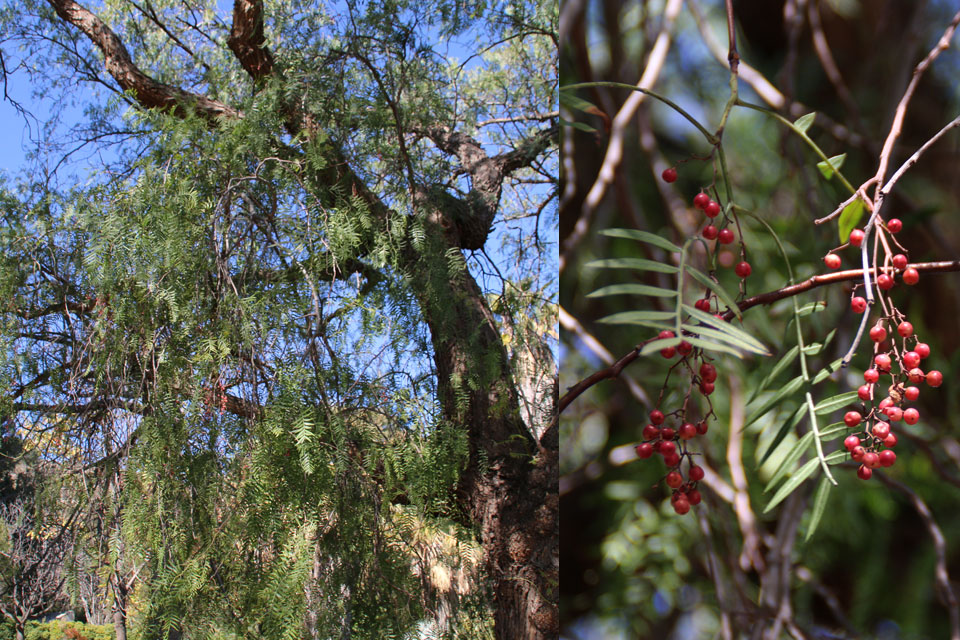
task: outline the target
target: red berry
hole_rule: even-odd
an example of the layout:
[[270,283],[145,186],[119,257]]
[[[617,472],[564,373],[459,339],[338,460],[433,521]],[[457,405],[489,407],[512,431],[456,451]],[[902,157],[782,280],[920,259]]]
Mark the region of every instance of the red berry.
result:
[[849,241],[852,246],[859,247],[864,239],[864,232],[859,229],[855,229],[851,231],[849,237]]
[[863,461],[864,465],[871,469],[879,466],[879,457],[877,453],[871,452],[866,452],[863,456]]
[[669,441],[675,439],[675,432],[673,428],[667,427],[662,427],[660,435],[663,440]]
[[903,275],[903,282],[908,285],[912,285],[916,284],[919,280],[919,273],[914,267],[909,267],[904,270]]
[[887,397],[880,401],[879,406],[879,411],[883,411],[894,404],[893,398]]
[[642,431],[642,435],[644,440],[653,440],[657,438],[660,433],[660,429],[654,425],[649,424],[644,427]]
[[902,270],[906,267],[908,263],[908,259],[905,255],[901,254],[896,254],[892,259],[892,263],[895,269]]
[[667,347],[660,350],[660,353],[663,358],[668,359],[673,358],[676,353],[676,347]]
[[639,458],[644,459],[650,458],[653,455],[654,451],[652,444],[644,442],[636,446],[636,452]]
[[700,467],[692,464],[688,472],[688,476],[691,481],[697,482],[703,479],[704,475],[704,470]]
[[894,464],[896,460],[896,453],[890,450],[885,450],[880,452],[878,456],[879,460],[880,466],[886,467],[890,467]]
[[859,437],[851,434],[845,438],[844,443],[845,448],[849,451],[852,451],[855,447],[860,446],[861,442]]
[[677,352],[682,356],[688,355],[693,351],[693,347],[690,343],[684,340],[677,346]]
[[699,491],[695,489],[692,489],[686,492],[687,499],[690,505],[696,505],[700,503],[702,499],[701,495]]
[[894,433],[890,433],[883,441],[884,445],[889,448],[896,446],[897,442],[897,438]]
[[915,384],[919,383],[925,380],[925,374],[921,369],[917,368],[909,369],[908,375],[909,381]]
[[889,435],[890,431],[890,424],[886,422],[876,422],[872,429],[872,434],[878,438],[883,439]]
[[917,367],[919,364],[921,359],[919,355],[914,351],[909,351],[904,353],[902,359],[903,365],[907,370]]
[[711,200],[704,206],[703,210],[706,216],[710,218],[715,218],[720,212],[720,208],[719,204]]
[[850,452],[853,460],[858,462],[862,461],[863,458],[866,452],[864,446],[857,446]]
[[710,301],[707,297],[702,299],[698,299],[694,304],[695,308],[701,311],[706,312],[710,312]]
[[862,419],[861,414],[855,411],[850,411],[845,414],[844,419],[845,424],[849,427],[854,427],[860,423]]
[[680,515],[684,515],[690,511],[691,505],[686,497],[677,499],[673,504],[673,507],[676,513]]
[[898,233],[902,228],[902,221],[896,218],[891,218],[886,224],[887,229],[892,233]]
[[912,425],[916,424],[919,420],[919,413],[917,409],[912,407],[907,409],[903,413],[903,419],[907,424]]
[[717,378],[717,372],[715,366],[709,363],[702,363],[699,369],[699,372],[701,377],[704,382],[714,382]]
[[752,270],[750,264],[744,261],[737,264],[735,268],[735,274],[741,278],[745,278],[750,275]]
[[902,321],[898,326],[897,331],[901,337],[910,337],[913,333],[913,324],[907,321]]
[[666,475],[666,483],[669,487],[674,488],[679,488],[683,483],[683,477],[678,471],[672,471]]
[[870,385],[863,385],[858,388],[858,396],[860,400],[865,401],[869,401],[871,396],[872,386]]
[[870,368],[864,372],[864,381],[871,384],[876,383],[879,379],[879,373],[877,369]]
[[869,480],[872,476],[872,470],[864,465],[862,465],[858,468],[857,473],[858,477],[863,480]]
[[917,400],[919,396],[919,390],[916,386],[911,386],[906,388],[904,394],[907,399],[912,402]]
[[926,381],[929,386],[934,387],[939,387],[943,381],[943,377],[942,373],[936,370],[932,370],[926,374]]
[[870,338],[875,342],[882,342],[886,338],[887,334],[885,329],[882,326],[878,325],[871,328],[869,334]]
[[839,255],[831,253],[825,256],[823,260],[826,266],[830,269],[838,269],[841,265],[842,260]]
[[671,454],[663,456],[663,460],[664,464],[668,467],[676,467],[680,462],[680,456],[675,452],[671,453]]
[[699,386],[700,391],[704,395],[710,395],[714,392],[715,388],[715,384],[711,382],[702,382]]
[[709,426],[706,421],[700,421],[696,426],[698,434],[703,435],[707,433]]
[[931,351],[929,345],[925,343],[917,343],[914,348],[914,351],[919,355],[921,359],[925,359],[930,355]]
[[650,413],[650,420],[653,425],[659,425],[663,423],[665,418],[664,414],[660,410],[656,409]]
[[691,423],[685,423],[680,426],[678,431],[680,438],[685,440],[689,440],[693,438],[697,435],[697,430],[695,425]]
[[866,310],[867,306],[867,301],[862,297],[856,296],[851,299],[851,309],[856,313],[862,313]]
[[878,354],[874,359],[876,366],[880,371],[884,372],[888,372],[891,366],[892,362],[890,356],[884,353],[885,354]]
[[671,167],[664,170],[661,175],[663,180],[668,183],[672,183],[676,181],[678,176],[676,169]]
[[729,244],[733,242],[735,238],[733,231],[728,228],[724,228],[719,232],[718,237],[720,244]]
[[672,441],[668,440],[660,443],[659,452],[664,458],[672,454],[676,454],[676,444]]
[[894,281],[892,277],[886,274],[882,274],[877,277],[877,284],[879,288],[883,290],[887,290],[891,289],[894,285]]
[[661,339],[667,339],[675,337],[675,335],[673,331],[667,330],[663,330],[659,332],[658,337]]
[[694,206],[698,209],[703,209],[711,200],[709,196],[705,192],[700,192],[694,197],[693,202]]
[[718,236],[718,229],[714,225],[710,224],[705,227],[702,231],[703,237],[707,240],[715,240]]

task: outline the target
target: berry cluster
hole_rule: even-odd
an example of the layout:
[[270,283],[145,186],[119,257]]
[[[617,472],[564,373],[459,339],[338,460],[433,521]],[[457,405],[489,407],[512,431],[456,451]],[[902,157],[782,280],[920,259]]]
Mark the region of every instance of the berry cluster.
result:
[[[689,391],[681,409],[666,415],[657,408],[649,414],[649,423],[642,430],[643,441],[635,447],[638,458],[647,459],[658,453],[669,470],[664,479],[668,487],[673,491],[671,501],[674,510],[681,515],[689,512],[691,506],[701,503],[701,496],[697,488],[699,482],[704,476],[704,470],[693,462],[693,453],[688,450],[688,443],[698,436],[706,434],[708,430],[708,418],[712,413],[712,407],[707,416],[693,423],[687,419],[687,407],[690,396]],[[718,372],[713,364],[702,360],[696,373],[685,354],[679,364],[685,365],[691,372],[691,389],[695,384],[706,397],[713,391]],[[675,355],[673,347],[661,351],[661,355],[671,358]],[[681,465],[685,458],[689,461],[685,480],[682,472]]]
[[[732,227],[736,221],[725,212],[720,204],[711,198],[705,191],[701,191],[693,199],[693,205],[696,209],[701,210],[708,219],[706,224],[700,231],[701,236],[708,241],[716,241],[721,245],[728,245],[735,242],[736,236]],[[752,273],[752,267],[745,259],[745,249],[741,242],[741,260],[734,265],[734,271],[739,278],[745,279]],[[675,182],[678,176],[676,169],[672,167],[663,171],[661,176],[664,181],[670,183]],[[723,212],[723,216],[719,224],[715,224],[716,220]]]
[[[886,292],[893,288],[898,272],[906,285],[915,285],[919,280],[919,272],[910,266],[905,251],[892,236],[903,228],[900,220],[892,219],[877,227],[877,249],[882,244],[886,256],[876,275],[877,300],[883,312],[867,333],[874,346],[872,364],[863,374],[865,384],[859,387],[858,396],[862,403],[859,411],[847,411],[843,422],[852,429],[863,425],[862,430],[847,436],[843,443],[855,462],[859,462],[858,477],[865,480],[871,478],[874,468],[893,466],[897,457],[892,449],[898,443],[890,425],[902,421],[908,425],[915,425],[920,419],[919,410],[905,405],[918,399],[920,391],[916,385],[924,382],[931,387],[939,387],[943,381],[943,375],[937,370],[923,371],[919,364],[931,354],[930,346],[920,341],[914,333],[914,327],[896,307]],[[851,309],[858,314],[866,313],[869,304],[864,297],[856,294],[857,285],[851,298]],[[853,229],[849,237],[850,246],[860,247],[866,236],[862,229]],[[832,269],[840,268],[841,257],[832,252],[823,258],[826,266]],[[905,253],[893,253],[891,243],[895,245]],[[886,394],[881,391],[885,386]]]
[[[863,404],[860,411],[848,411],[844,417],[845,424],[853,429],[865,423],[864,430],[848,436],[843,442],[855,462],[862,462],[857,475],[862,479],[870,479],[874,467],[894,465],[896,454],[891,449],[897,444],[897,437],[891,430],[891,424],[902,421],[910,426],[919,422],[920,414],[916,408],[905,406],[909,402],[916,402],[921,391],[916,385],[925,382],[928,386],[937,387],[943,383],[943,375],[938,370],[922,371],[920,363],[931,354],[931,348],[914,335],[912,324],[904,319],[895,308],[893,315],[880,318],[870,330],[869,335],[874,344],[874,355],[871,367],[864,372],[864,384],[858,388],[858,396]],[[886,386],[886,394],[874,407],[874,401],[884,394],[878,390]],[[896,326],[896,334],[888,336],[887,326]],[[880,381],[883,376],[889,376],[889,380]]]

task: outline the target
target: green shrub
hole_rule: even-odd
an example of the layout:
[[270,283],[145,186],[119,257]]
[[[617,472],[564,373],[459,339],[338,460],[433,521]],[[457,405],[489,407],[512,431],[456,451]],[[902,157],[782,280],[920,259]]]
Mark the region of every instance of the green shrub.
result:
[[[68,629],[75,629],[83,640],[114,640],[113,625],[92,625],[79,622],[52,621],[47,623],[28,622],[26,630],[26,640],[68,640],[72,637],[78,640],[76,635],[66,633]],[[14,639],[14,629],[11,623],[9,636],[3,635],[5,627],[0,627],[0,640]]]

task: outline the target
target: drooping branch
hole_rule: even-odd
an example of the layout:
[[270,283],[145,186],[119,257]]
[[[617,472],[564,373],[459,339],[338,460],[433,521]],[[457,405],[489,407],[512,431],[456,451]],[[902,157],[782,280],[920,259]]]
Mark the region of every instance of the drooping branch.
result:
[[[863,278],[863,269],[855,269],[814,276],[800,283],[747,298],[737,305],[741,312],[760,305],[766,305],[827,285],[841,282],[859,280]],[[588,389],[603,380],[618,377],[624,368],[639,358],[640,349],[647,343],[657,338],[652,338],[638,344],[635,348],[617,360],[613,365],[597,371],[569,388],[560,400],[558,413],[562,413],[571,402]],[[960,260],[950,261],[910,264],[909,266],[923,273],[960,272]],[[734,312],[728,310],[724,315],[724,320],[729,321],[735,316]]]
[[80,29],[103,54],[106,70],[113,77],[123,90],[132,92],[140,105],[147,109],[153,108],[168,109],[180,117],[186,116],[191,108],[204,117],[212,121],[222,118],[236,119],[242,117],[241,112],[221,102],[168,85],[159,82],[149,76],[136,66],[122,41],[100,18],[73,0],[47,0],[59,17]]

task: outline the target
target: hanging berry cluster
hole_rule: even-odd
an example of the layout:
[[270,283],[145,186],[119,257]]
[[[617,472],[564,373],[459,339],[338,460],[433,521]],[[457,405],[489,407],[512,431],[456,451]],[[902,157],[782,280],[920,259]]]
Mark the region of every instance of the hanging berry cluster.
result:
[[[672,490],[671,503],[677,514],[685,514],[702,501],[697,486],[704,476],[704,470],[693,462],[696,454],[687,449],[691,440],[708,432],[708,420],[715,417],[709,397],[714,391],[717,374],[716,367],[707,360],[703,351],[683,339],[677,346],[666,347],[659,352],[662,357],[670,361],[679,355],[679,359],[670,369],[655,410],[650,413],[649,422],[642,430],[643,441],[635,447],[638,458],[647,459],[658,453],[668,470],[663,479],[666,485]],[[706,193],[702,191],[693,198],[693,207],[702,211],[708,220],[700,234],[707,241],[718,241],[712,248],[733,243],[736,237],[732,227],[736,220],[725,215],[720,229],[714,223],[723,208]],[[670,375],[677,367],[689,374],[689,386],[680,408],[665,414],[660,408]],[[709,291],[705,297],[697,300],[693,305],[697,310],[723,317],[716,296]],[[694,413],[690,406],[690,399],[695,389],[705,398],[708,410],[699,420],[692,417]],[[745,250],[741,242],[741,260],[734,266],[734,271],[742,280],[751,274],[751,265],[743,259]],[[661,173],[664,181],[673,183],[677,178],[676,169],[670,168]],[[677,337],[673,331],[665,330],[659,333],[658,340]]]
[[[920,393],[919,383],[938,388],[943,382],[943,374],[935,369],[924,372],[920,365],[931,353],[930,347],[915,335],[913,325],[895,305],[887,293],[895,286],[895,280],[898,273],[905,285],[915,285],[919,280],[919,272],[910,266],[906,250],[892,237],[903,228],[900,219],[892,219],[878,226],[874,246],[874,261],[878,266],[875,283],[878,289],[875,299],[881,312],[868,333],[873,346],[871,364],[863,374],[864,384],[858,388],[859,411],[848,411],[843,418],[847,427],[860,430],[845,437],[844,445],[854,461],[861,463],[856,474],[863,480],[871,478],[875,468],[892,466],[896,460],[895,448],[898,438],[892,430],[892,424],[902,421],[908,425],[915,425],[920,419],[919,410],[906,404],[917,401]],[[868,313],[868,300],[857,293],[865,284],[856,285],[851,296],[851,308],[856,314]],[[849,245],[860,248],[865,238],[865,231],[854,228],[849,237]],[[832,270],[840,267],[841,257],[832,251],[823,260]],[[881,246],[885,250],[882,264],[875,260]],[[893,253],[891,243],[904,252]]]

